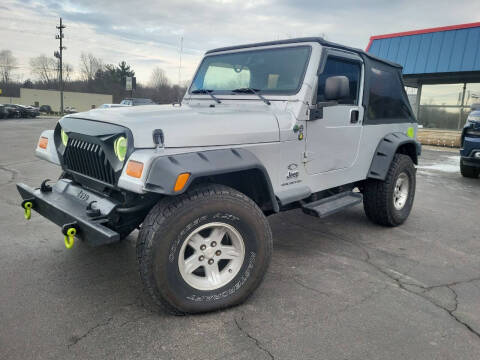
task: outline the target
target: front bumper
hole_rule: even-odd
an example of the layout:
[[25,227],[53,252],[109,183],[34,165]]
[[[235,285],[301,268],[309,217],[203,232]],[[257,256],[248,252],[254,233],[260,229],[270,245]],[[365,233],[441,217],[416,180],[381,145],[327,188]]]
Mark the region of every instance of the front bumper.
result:
[[464,164],[468,166],[476,167],[480,167],[480,137],[473,137],[465,136],[463,139],[462,148],[460,151],[461,159]]
[[[480,168],[480,157],[463,157],[462,155],[461,160],[463,164],[471,167],[475,167]],[[480,154],[480,151],[479,152]]]
[[[104,225],[108,222],[118,204],[111,200],[99,196],[81,187],[75,185],[69,180],[65,179],[61,179],[50,188],[46,187],[42,192],[41,188],[34,189],[22,183],[17,184],[17,188],[24,201],[30,201],[33,205],[32,209],[56,224],[65,228],[66,226],[75,227],[78,237],[93,246],[97,246],[116,242],[120,240],[120,236],[118,233]],[[89,216],[87,210],[90,204],[94,211]]]

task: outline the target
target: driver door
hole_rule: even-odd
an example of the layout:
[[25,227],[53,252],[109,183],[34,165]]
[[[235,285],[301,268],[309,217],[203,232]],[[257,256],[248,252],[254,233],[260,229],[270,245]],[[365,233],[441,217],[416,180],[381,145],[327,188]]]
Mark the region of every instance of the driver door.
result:
[[[362,131],[362,125],[364,110],[361,105],[361,87],[363,75],[363,63],[360,57],[352,54],[336,51],[328,50],[327,56],[323,60],[318,74],[317,108],[311,111],[313,115],[306,123],[306,172],[311,175],[349,168],[354,164],[357,158]],[[344,98],[333,101],[327,101],[325,95],[326,79],[333,76],[343,76],[348,78],[349,88],[349,95]]]

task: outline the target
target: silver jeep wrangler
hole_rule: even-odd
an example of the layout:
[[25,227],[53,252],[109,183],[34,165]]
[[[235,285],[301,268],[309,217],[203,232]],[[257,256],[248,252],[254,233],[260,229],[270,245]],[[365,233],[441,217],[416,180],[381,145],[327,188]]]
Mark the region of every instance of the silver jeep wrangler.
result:
[[374,57],[362,51],[316,38],[302,38],[216,49],[206,53],[181,104],[99,109],[64,116],[54,129],[42,133],[36,151],[39,157],[61,166],[63,174],[52,186],[45,180],[38,189],[18,183],[26,218],[34,210],[62,227],[66,247],[72,247],[76,237],[94,246],[119,242],[138,227],[137,254],[141,279],[156,303],[168,311],[178,314],[206,312],[238,304],[244,301],[260,283],[268,267],[272,252],[272,234],[266,216],[299,207],[307,214],[321,218],[362,202],[368,218],[379,225],[396,226],[404,222],[411,211],[415,192],[417,159],[421,148],[416,139],[417,126],[403,86],[400,66]]

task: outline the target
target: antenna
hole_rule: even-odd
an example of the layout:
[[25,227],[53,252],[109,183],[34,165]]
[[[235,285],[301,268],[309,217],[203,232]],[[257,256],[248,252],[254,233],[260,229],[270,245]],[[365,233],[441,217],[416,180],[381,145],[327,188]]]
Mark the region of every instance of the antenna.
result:
[[180,40],[179,57],[179,61],[178,78],[178,85],[181,86],[181,72],[182,62],[183,44],[183,35]]

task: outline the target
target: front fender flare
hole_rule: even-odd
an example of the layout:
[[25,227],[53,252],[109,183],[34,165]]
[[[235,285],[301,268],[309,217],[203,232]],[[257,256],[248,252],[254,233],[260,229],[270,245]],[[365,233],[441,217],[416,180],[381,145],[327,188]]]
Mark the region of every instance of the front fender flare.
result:
[[414,163],[418,164],[417,158],[421,151],[421,144],[416,140],[409,137],[405,133],[395,132],[387,135],[380,141],[375,151],[367,177],[370,178],[380,180],[385,180],[392,161],[399,148],[410,143],[414,150],[410,155]]
[[[269,197],[274,211],[278,212],[279,208],[268,173],[258,158],[252,153],[246,149],[239,148],[235,149],[226,149],[202,151],[171,155],[158,157],[153,161],[145,183],[144,190],[169,195],[177,195],[185,192],[195,179],[202,177],[232,173],[255,169],[259,170],[263,176],[269,193]],[[174,185],[179,174],[187,172],[191,174],[186,184],[182,190],[177,192],[174,191]]]

